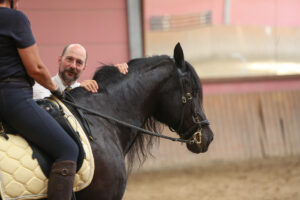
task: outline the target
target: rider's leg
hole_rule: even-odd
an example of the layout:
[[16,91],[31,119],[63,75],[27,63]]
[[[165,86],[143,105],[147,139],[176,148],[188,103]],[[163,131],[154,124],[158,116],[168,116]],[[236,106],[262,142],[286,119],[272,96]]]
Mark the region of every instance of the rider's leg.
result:
[[76,168],[76,163],[78,155],[78,148],[75,142],[71,138],[51,116],[44,110],[38,106],[34,100],[32,100],[32,90],[25,87],[15,87],[2,89],[1,90],[2,95],[5,95],[5,101],[0,109],[2,113],[1,114],[4,121],[13,127],[24,137],[39,147],[53,158],[54,162],[49,178],[48,191],[49,189],[48,195],[53,199],[59,200],[62,199],[66,200],[70,199],[73,186],[74,176]]

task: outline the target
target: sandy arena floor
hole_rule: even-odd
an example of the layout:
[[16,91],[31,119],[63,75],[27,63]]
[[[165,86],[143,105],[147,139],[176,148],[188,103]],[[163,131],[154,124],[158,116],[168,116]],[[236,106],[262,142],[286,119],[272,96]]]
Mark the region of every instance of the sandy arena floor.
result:
[[237,163],[217,163],[211,166],[194,167],[187,169],[137,173],[130,175],[124,200],[300,200],[300,157],[296,158],[278,159]]

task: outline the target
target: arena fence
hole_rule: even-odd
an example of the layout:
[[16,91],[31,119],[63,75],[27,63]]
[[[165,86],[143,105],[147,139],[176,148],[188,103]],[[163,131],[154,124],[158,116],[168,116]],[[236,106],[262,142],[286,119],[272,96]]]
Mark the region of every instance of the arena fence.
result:
[[[205,112],[211,123],[211,127],[215,134],[215,138],[207,152],[203,154],[193,154],[186,149],[185,145],[165,140],[161,140],[159,146],[153,148],[153,152],[154,158],[149,158],[140,170],[149,170],[203,164],[221,161],[235,161],[265,158],[293,156],[300,155],[300,136],[299,132],[300,128],[300,90],[293,90],[289,91],[276,91],[260,93],[230,94],[208,95],[204,97],[204,104]],[[166,127],[163,134],[175,136]]]

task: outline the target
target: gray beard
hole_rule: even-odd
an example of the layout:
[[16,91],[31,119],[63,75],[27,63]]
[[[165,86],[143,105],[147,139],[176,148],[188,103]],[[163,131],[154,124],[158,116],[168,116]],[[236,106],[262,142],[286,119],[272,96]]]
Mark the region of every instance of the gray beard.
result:
[[76,75],[72,78],[66,76],[65,73],[69,71],[67,70],[63,70],[65,71],[60,72],[61,77],[65,84],[69,85],[69,86],[75,82],[78,78],[78,74],[74,74]]

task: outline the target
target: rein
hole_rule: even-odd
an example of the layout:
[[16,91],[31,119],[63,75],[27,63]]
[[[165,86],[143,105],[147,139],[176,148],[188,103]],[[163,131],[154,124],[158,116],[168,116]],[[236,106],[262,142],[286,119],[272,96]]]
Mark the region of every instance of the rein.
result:
[[60,100],[76,108],[86,111],[86,112],[102,118],[116,122],[124,126],[126,126],[137,130],[142,132],[143,133],[154,136],[166,139],[177,142],[186,143],[192,144],[198,142],[194,139],[188,140],[181,139],[179,138],[175,138],[159,134],[142,128],[136,126],[125,122],[114,118],[110,116],[97,112],[94,111],[72,102],[64,99]]

